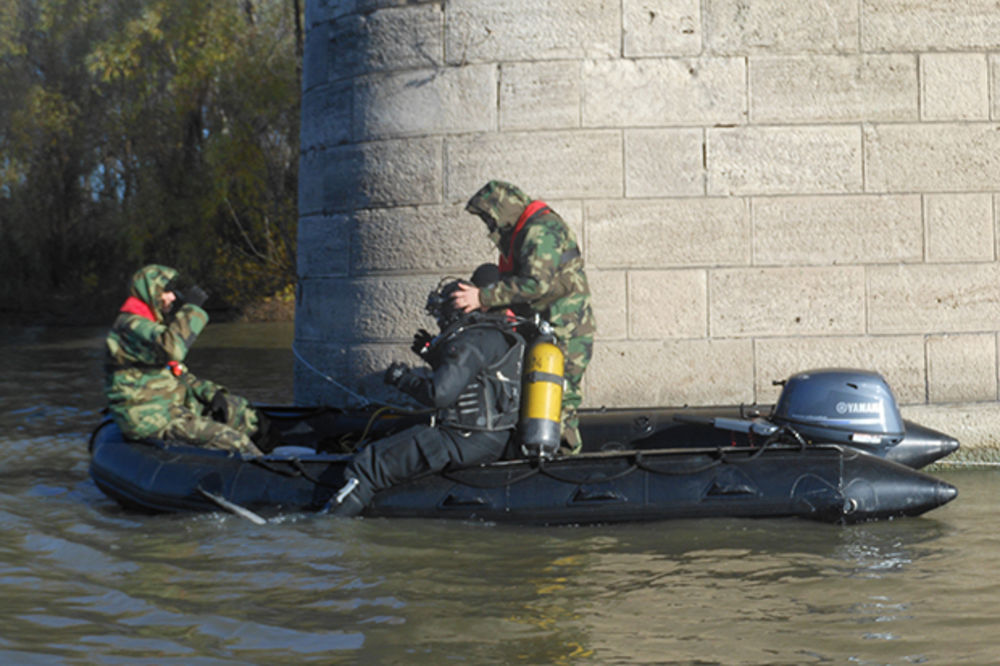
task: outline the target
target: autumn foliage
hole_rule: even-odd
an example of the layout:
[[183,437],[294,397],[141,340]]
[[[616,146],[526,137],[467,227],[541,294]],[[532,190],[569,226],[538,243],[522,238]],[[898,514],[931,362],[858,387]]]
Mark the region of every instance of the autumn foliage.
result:
[[294,282],[301,51],[301,0],[0,0],[0,274],[0,310],[54,320],[105,320],[123,292],[128,277],[138,266],[152,262],[173,265],[213,293],[209,306],[240,309],[287,290]]

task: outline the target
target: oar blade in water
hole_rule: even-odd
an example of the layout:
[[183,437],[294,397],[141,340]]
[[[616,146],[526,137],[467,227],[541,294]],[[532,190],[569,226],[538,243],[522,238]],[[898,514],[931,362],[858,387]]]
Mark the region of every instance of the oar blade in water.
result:
[[258,525],[262,525],[267,523],[266,519],[244,507],[232,502],[217,494],[208,491],[202,488],[198,488],[202,495],[209,499],[222,509],[248,520]]

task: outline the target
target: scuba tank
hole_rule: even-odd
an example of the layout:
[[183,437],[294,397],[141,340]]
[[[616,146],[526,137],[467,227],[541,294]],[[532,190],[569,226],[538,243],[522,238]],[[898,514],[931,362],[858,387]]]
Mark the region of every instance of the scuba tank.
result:
[[557,453],[561,439],[561,424],[564,360],[563,352],[554,343],[551,326],[545,321],[538,323],[539,334],[528,350],[525,358],[522,393],[523,397],[518,430],[522,453],[530,457],[552,457]]

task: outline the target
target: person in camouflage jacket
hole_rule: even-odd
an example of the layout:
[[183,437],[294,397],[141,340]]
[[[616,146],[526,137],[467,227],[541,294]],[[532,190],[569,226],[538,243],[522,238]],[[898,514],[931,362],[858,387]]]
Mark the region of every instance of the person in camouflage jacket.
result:
[[244,398],[231,394],[221,385],[195,377],[182,363],[194,341],[208,323],[209,315],[199,306],[207,296],[197,286],[191,290],[189,302],[184,302],[173,283],[178,276],[177,270],[161,265],[149,265],[138,270],[132,277],[129,294],[106,338],[105,391],[111,416],[126,438],[134,439],[159,438],[208,448],[232,451],[249,456],[260,455],[261,451],[250,437],[258,431],[258,415]]
[[558,214],[542,201],[532,200],[515,185],[492,179],[467,202],[466,210],[480,217],[486,225],[491,239],[499,249],[501,279],[493,285],[480,289],[467,285],[455,295],[455,305],[466,311],[503,305],[528,307],[552,325],[556,339],[565,356],[562,420],[562,437],[570,453],[577,453],[582,449],[577,411],[582,401],[581,383],[583,374],[591,358],[596,327],[583,259],[574,234]]

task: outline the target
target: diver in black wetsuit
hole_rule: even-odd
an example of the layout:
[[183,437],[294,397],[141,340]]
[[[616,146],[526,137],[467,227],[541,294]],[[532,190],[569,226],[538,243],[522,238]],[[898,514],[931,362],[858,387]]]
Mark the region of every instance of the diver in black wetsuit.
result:
[[[415,337],[413,349],[430,364],[430,368],[413,369],[402,363],[393,363],[385,373],[384,381],[411,396],[423,405],[436,409],[434,424],[417,425],[373,443],[357,453],[345,472],[346,483],[331,501],[332,514],[344,516],[356,516],[367,506],[376,492],[424,473],[491,462],[502,456],[517,423],[520,405],[521,379],[525,342],[511,327],[505,314],[476,312],[465,314],[453,307],[452,295],[462,282],[454,281],[429,294],[426,310],[437,319],[441,332],[436,338],[421,330]],[[488,284],[490,271],[480,267],[472,281]]]

